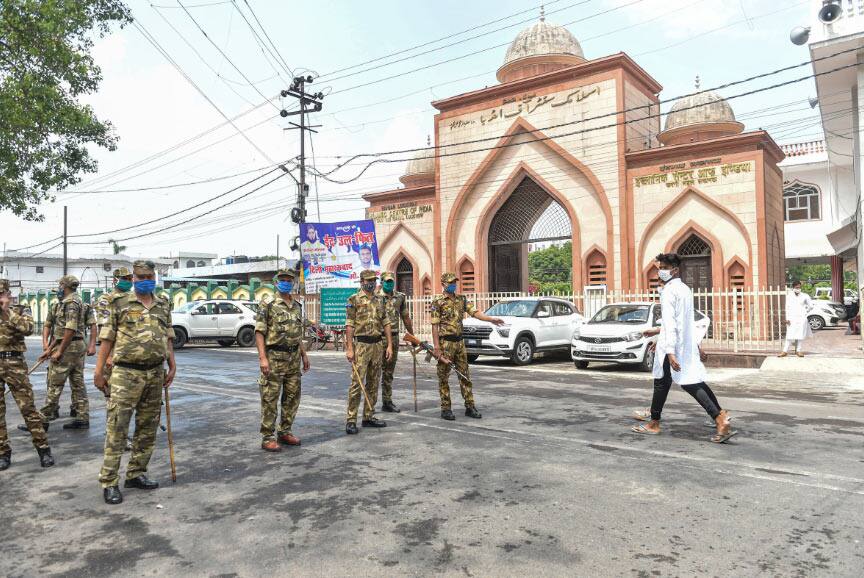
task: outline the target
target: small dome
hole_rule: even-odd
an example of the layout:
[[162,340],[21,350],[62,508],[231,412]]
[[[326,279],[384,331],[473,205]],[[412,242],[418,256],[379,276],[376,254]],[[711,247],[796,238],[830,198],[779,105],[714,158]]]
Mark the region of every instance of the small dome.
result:
[[743,124],[737,121],[734,113],[728,102],[714,92],[704,91],[678,100],[672,107],[667,115],[664,130],[657,136],[661,143],[668,145],[707,140],[741,133],[743,129]]
[[400,177],[400,181],[407,186],[417,186],[434,180],[435,166],[434,151],[427,149],[417,151],[414,155],[412,159],[408,161],[405,173]]
[[[497,77],[500,82],[507,82],[567,67],[584,62],[585,58],[581,46],[575,37],[564,27],[547,23],[542,17],[540,21],[521,31],[508,48],[503,65],[498,71]],[[514,74],[520,70],[522,74]]]

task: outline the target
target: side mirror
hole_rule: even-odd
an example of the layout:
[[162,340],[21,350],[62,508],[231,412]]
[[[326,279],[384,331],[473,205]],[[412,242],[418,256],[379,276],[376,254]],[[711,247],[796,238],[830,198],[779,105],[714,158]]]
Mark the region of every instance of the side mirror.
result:
[[540,310],[542,311],[538,311],[537,316],[539,318],[546,318],[550,317],[550,313],[549,312],[545,310]]

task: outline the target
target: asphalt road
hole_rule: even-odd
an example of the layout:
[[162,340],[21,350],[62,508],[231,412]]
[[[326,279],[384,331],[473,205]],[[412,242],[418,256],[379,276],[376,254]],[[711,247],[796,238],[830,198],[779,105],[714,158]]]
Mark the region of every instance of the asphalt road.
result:
[[[670,396],[661,437],[640,437],[629,432],[631,411],[650,403],[650,380],[646,374],[621,370],[577,371],[567,360],[546,360],[524,369],[493,360],[472,366],[480,420],[469,420],[456,410],[457,422],[440,420],[433,367],[420,366],[419,413],[412,412],[410,355],[401,356],[395,396],[404,413],[384,416],[390,427],[347,437],[343,431],[349,369],[340,352],[314,353],[295,430],[304,445],[274,455],[260,451],[256,356],[250,349],[193,346],[178,352],[178,377],[171,394],[179,481],[170,483],[165,435],[159,434],[149,474],[163,484],[158,491],[127,490],[122,506],[105,506],[97,480],[104,434],[104,403],[92,388],[90,431],[64,431],[56,421],[49,432],[58,466],[42,471],[26,434],[13,429],[21,418],[14,404],[6,411],[14,450],[12,468],[0,474],[0,575],[261,576],[459,575],[470,576],[860,576],[864,561],[864,383],[854,376],[765,373],[752,370],[712,370],[715,392],[733,414],[738,436],[728,445],[711,444],[701,408],[677,387]],[[44,401],[44,372],[34,375],[37,403]],[[61,416],[68,413],[68,390],[64,392]],[[456,385],[453,409],[462,408]]]

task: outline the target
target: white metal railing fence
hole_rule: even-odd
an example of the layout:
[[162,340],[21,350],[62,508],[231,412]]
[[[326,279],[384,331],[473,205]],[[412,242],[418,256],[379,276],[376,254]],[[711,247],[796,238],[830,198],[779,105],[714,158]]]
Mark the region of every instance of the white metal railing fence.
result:
[[[785,298],[788,292],[782,287],[719,289],[694,291],[694,308],[710,317],[710,327],[703,343],[707,349],[718,351],[747,352],[775,351],[781,346],[785,331]],[[557,297],[573,303],[579,312],[592,314],[608,303],[659,302],[659,294],[655,291],[598,290],[593,286],[584,292],[571,293],[530,294],[516,292],[466,294],[467,299],[480,311],[484,311],[501,300],[523,297]],[[431,303],[435,295],[408,297],[408,304],[415,334],[422,339],[431,339]],[[309,321],[317,324],[320,319],[320,300],[318,295],[307,295],[304,308]]]

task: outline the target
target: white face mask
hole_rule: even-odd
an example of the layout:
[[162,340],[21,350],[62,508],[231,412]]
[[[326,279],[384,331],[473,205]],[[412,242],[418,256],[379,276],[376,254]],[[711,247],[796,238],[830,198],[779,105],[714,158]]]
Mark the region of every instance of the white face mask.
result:
[[658,277],[665,283],[671,280],[673,276],[672,277],[672,272],[669,270],[658,270]]
[[795,295],[799,295],[801,293],[801,289],[799,288],[794,288],[793,291]]

